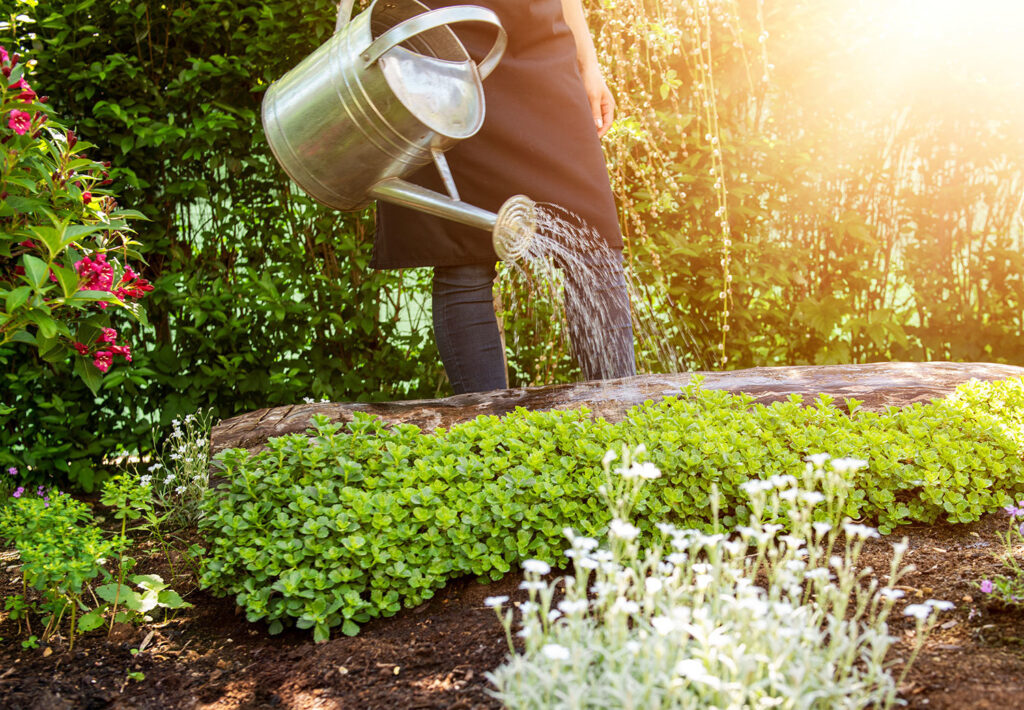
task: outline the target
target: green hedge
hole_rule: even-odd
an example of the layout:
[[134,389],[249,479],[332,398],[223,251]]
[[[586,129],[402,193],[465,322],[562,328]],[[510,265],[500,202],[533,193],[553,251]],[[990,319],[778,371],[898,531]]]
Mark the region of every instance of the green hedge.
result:
[[1024,382],[1010,382],[965,385],[957,399],[876,414],[855,410],[849,416],[824,397],[808,408],[797,397],[770,406],[752,405],[751,398],[690,386],[678,397],[633,408],[620,424],[591,419],[586,411],[516,412],[502,418],[489,416],[426,435],[410,424],[389,428],[370,415],[360,415],[346,428],[315,417],[313,432],[274,439],[258,454],[232,449],[219,456],[226,482],[205,501],[201,530],[208,542],[201,583],[218,594],[233,594],[251,621],[268,620],[274,633],[290,620],[324,638],[333,625],[354,634],[362,622],[426,600],[450,578],[468,574],[497,579],[528,557],[559,563],[565,526],[586,535],[603,536],[612,517],[595,492],[605,479],[601,461],[606,451],[642,444],[664,476],[647,484],[633,516],[649,535],[660,521],[701,528],[709,522],[711,484],[722,493],[722,521],[729,527],[743,522],[747,514],[740,485],[749,479],[801,471],[806,456],[819,452],[868,460],[843,511],[852,518],[876,521],[883,532],[913,521],[968,522],[1007,503],[1009,494],[1024,492],[1024,465],[1016,436],[1024,413]]
[[137,234],[148,266],[140,270],[156,287],[144,303],[151,327],[115,324],[133,343],[133,367],[116,366],[105,377],[97,396],[73,381],[68,365],[46,363],[24,348],[0,348],[0,402],[1,467],[15,466],[42,481],[91,489],[105,473],[103,459],[122,450],[149,450],[173,418],[208,408],[217,419],[262,407],[297,403],[306,397],[361,401],[437,396],[444,381],[430,332],[422,323],[411,328],[389,316],[399,311],[409,291],[424,292],[419,276],[369,270],[372,214],[343,215],[320,206],[298,193],[274,161],[261,131],[259,106],[263,90],[325,39],[334,27],[334,1],[270,0],[257,5],[239,0],[204,0],[183,4],[119,0],[56,0],[16,9],[35,19],[15,24],[17,36],[0,41],[38,61],[29,80],[82,139],[96,145],[96,153],[112,160],[110,176],[124,206],[146,214]]

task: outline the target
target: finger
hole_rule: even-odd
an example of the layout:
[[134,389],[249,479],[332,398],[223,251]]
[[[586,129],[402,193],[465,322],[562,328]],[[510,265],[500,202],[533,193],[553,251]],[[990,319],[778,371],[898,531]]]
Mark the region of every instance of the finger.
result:
[[614,121],[615,107],[615,103],[610,93],[607,90],[602,97],[601,108],[601,123],[599,127],[599,135],[602,136],[610,129]]
[[589,96],[592,111],[592,115],[595,124],[595,128],[600,132],[603,127],[603,116],[602,97],[599,93],[598,95]]

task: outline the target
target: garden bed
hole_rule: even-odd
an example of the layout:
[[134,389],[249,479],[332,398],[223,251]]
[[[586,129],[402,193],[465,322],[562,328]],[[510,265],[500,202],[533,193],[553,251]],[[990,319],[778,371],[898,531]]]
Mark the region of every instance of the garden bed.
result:
[[[419,607],[367,624],[355,638],[339,637],[314,645],[308,631],[288,630],[278,637],[267,636],[265,625],[247,623],[230,599],[217,599],[195,589],[193,580],[178,579],[175,586],[195,605],[168,622],[116,628],[109,639],[100,630],[80,637],[72,654],[59,646],[22,649],[15,622],[0,620],[0,706],[8,708],[416,708],[498,708],[488,694],[485,674],[500,664],[508,649],[494,612],[482,603],[488,595],[517,595],[518,576],[514,574],[485,586],[467,578],[455,581]],[[1000,572],[998,533],[1005,530],[1006,516],[997,514],[968,525],[938,524],[902,526],[893,535],[868,543],[862,562],[887,570],[892,542],[906,534],[911,544],[904,560],[918,569],[903,580],[907,603],[926,598],[947,599],[956,604],[932,633],[900,692],[912,708],[1009,708],[1018,706],[1024,674],[1024,637],[1021,612],[992,605],[978,590],[977,582]],[[895,663],[909,653],[914,622],[894,614],[891,629],[900,639],[889,658]],[[0,595],[20,592],[13,552],[7,551],[0,566]],[[164,572],[158,549],[138,550],[139,570]],[[128,674],[142,672],[144,679],[134,680]]]

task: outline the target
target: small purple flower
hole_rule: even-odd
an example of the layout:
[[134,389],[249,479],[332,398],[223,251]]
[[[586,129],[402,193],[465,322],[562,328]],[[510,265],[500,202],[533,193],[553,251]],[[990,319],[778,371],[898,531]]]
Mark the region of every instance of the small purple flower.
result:
[[1020,509],[1012,504],[1003,508],[1004,510],[1010,517],[1014,518],[1020,515],[1024,514],[1024,505]]
[[19,470],[15,467],[11,467],[7,469],[7,473],[12,476],[13,476],[17,475],[18,471]]
[[49,498],[48,496],[44,496],[43,499],[44,503],[44,507],[49,507]]
[[43,485],[39,485],[37,489],[37,496],[42,497],[44,496],[45,490],[44,486]]
[[983,579],[980,585],[980,589],[982,593],[987,594],[991,594],[994,590],[994,586],[992,582],[987,579]]
[[24,487],[19,486],[14,492],[12,495],[16,498],[20,498],[24,492]]

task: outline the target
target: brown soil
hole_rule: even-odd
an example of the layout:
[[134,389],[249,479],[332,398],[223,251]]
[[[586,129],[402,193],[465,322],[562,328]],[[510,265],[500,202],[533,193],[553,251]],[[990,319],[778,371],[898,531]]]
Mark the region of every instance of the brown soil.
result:
[[[455,581],[422,606],[367,625],[358,636],[315,645],[307,632],[292,631],[270,638],[262,625],[248,624],[230,600],[215,599],[197,590],[187,596],[195,606],[170,621],[116,629],[109,638],[99,630],[79,639],[70,654],[60,644],[23,650],[17,625],[0,612],[0,707],[57,710],[76,708],[270,708],[333,709],[498,708],[489,694],[486,673],[500,664],[508,649],[494,612],[482,605],[487,595],[517,595],[517,577],[512,575],[500,582],[484,586],[472,580]],[[904,579],[908,600],[934,598],[955,601],[957,609],[946,613],[907,677],[901,692],[911,708],[1014,708],[1024,706],[1024,612],[993,607],[977,590],[976,582],[999,572],[997,532],[1005,530],[1006,516],[992,515],[973,525],[911,526],[869,546],[862,561],[878,570],[888,570],[891,544],[905,534],[911,543],[906,561],[918,568]],[[913,646],[913,625],[898,615],[889,629],[900,638],[890,657],[899,665]],[[6,553],[0,563],[0,596],[20,592],[13,553]],[[158,557],[141,560],[136,572],[157,572]],[[145,673],[143,681],[129,679],[133,672]],[[175,587],[182,590],[188,583],[180,579]]]

